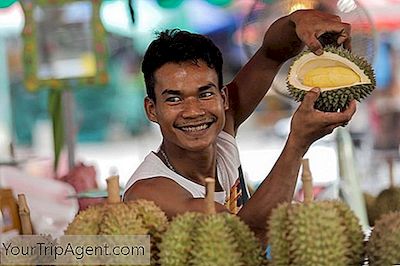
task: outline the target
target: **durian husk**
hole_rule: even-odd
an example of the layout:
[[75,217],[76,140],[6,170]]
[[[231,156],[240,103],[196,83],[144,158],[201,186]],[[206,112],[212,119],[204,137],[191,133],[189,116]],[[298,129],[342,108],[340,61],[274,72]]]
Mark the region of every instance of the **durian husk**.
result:
[[346,238],[346,256],[347,260],[346,265],[362,265],[365,259],[364,240],[364,234],[360,222],[358,218],[350,208],[344,202],[337,200],[333,201],[328,201],[324,203],[327,204],[326,208],[330,208],[332,207],[336,209],[339,215],[342,225],[344,229],[344,235]]
[[400,211],[400,187],[396,187],[392,186],[380,192],[375,201],[374,206],[375,219],[379,219],[382,215],[393,211]]
[[[359,84],[348,87],[339,88],[334,90],[322,90],[319,97],[315,103],[314,107],[319,110],[327,112],[335,112],[339,110],[343,110],[347,108],[350,102],[354,99],[360,101],[369,96],[376,86],[376,78],[372,67],[366,59],[355,55],[346,49],[339,47],[327,46],[323,48],[325,52],[329,52],[337,54],[355,63],[371,81],[371,83],[363,84]],[[297,88],[290,84],[289,79],[287,81],[287,86],[289,94],[294,100],[299,102],[302,101],[305,95],[308,91],[303,89]],[[294,62],[303,56],[309,53],[313,53],[309,50],[307,50],[298,55],[294,60]],[[289,76],[293,70],[292,66],[289,71]]]
[[230,230],[230,231],[234,233],[235,242],[239,243],[239,247],[240,259],[244,265],[261,265],[265,257],[264,251],[263,251],[259,241],[256,237],[253,231],[251,231],[247,225],[237,216],[226,213],[221,214],[225,218],[225,223]]
[[268,221],[267,230],[268,234],[269,244],[271,248],[271,254],[272,260],[270,264],[273,265],[290,265],[290,254],[289,250],[290,242],[286,241],[288,233],[289,224],[288,215],[289,203],[281,203],[278,207],[274,208]]
[[110,196],[107,203],[89,206],[88,208],[78,213],[72,222],[68,226],[64,233],[68,235],[150,235],[151,261],[151,265],[158,265],[159,258],[157,245],[166,229],[168,225],[168,220],[164,212],[153,202],[145,200],[136,200],[125,203],[120,201],[119,192],[119,187],[113,181],[112,186],[116,192],[109,191]]
[[160,263],[164,266],[179,266],[183,265],[204,266],[212,265],[225,266],[242,266],[249,265],[258,266],[264,263],[262,255],[261,244],[249,227],[236,216],[228,213],[215,213],[214,190],[214,179],[206,178],[206,186],[205,213],[195,213],[189,212],[179,215],[172,220],[168,229],[164,234],[160,246]]
[[290,265],[301,265],[305,266],[322,265],[329,266],[342,265],[346,265],[346,239],[344,233],[345,230],[341,223],[338,212],[333,208],[326,208],[325,204],[320,204],[316,202],[309,204],[302,204],[292,205],[288,210],[288,218],[290,225],[288,229],[287,241],[290,243],[289,251],[290,255]]
[[205,215],[199,222],[198,226],[195,227],[195,232],[194,245],[191,250],[191,255],[192,259],[187,265],[193,265],[204,266],[209,265],[232,266],[237,266],[242,265],[240,255],[238,251],[239,243],[235,242],[234,234],[226,224],[223,216],[216,214],[211,215]]
[[398,265],[400,262],[400,213],[399,211],[386,214],[376,221],[375,225],[372,230],[370,237],[367,244],[367,253],[369,265],[374,266]]
[[100,226],[103,216],[107,209],[107,205],[93,205],[78,213],[70,224],[69,224],[64,232],[65,235],[98,235],[100,230]]
[[302,160],[303,168],[302,177],[304,193],[304,204],[295,204],[283,203],[273,210],[267,226],[268,237],[271,250],[271,265],[361,265],[364,259],[363,246],[363,234],[362,229],[357,218],[351,210],[341,202],[337,201],[313,201],[312,188],[312,177],[307,158]]
[[182,215],[179,215],[172,220],[167,230],[163,236],[162,235],[162,240],[159,244],[160,255],[160,264],[164,266],[172,266],[189,265],[187,264],[191,259],[191,250],[194,246],[194,229],[197,225],[203,214],[191,212],[188,212]]

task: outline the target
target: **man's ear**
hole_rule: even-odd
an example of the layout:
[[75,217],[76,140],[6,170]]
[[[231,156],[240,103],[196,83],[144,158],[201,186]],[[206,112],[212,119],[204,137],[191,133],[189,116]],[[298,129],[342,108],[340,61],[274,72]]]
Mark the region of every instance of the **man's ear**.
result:
[[224,106],[224,110],[228,110],[229,108],[229,101],[228,90],[226,86],[223,86],[220,92],[221,92],[221,95],[223,99]]
[[149,120],[153,122],[158,123],[158,121],[155,108],[155,102],[151,99],[148,97],[146,97],[144,101],[144,106],[146,113],[147,116]]

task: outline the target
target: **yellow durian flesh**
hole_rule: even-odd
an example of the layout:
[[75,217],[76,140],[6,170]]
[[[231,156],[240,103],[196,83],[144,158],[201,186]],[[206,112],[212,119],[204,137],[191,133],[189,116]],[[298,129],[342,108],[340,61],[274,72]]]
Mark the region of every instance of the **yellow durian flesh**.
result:
[[309,51],[305,51],[299,55],[294,59],[290,68],[286,82],[290,96],[297,101],[302,101],[307,92],[314,87],[318,87],[322,90],[320,96],[315,103],[314,108],[326,112],[336,112],[339,110],[344,110],[352,100],[360,101],[368,96],[374,90],[376,83],[374,71],[370,63],[365,59],[354,54],[349,51],[342,48],[328,47],[324,47],[324,53],[318,56]]
[[364,84],[370,84],[372,81],[356,63],[352,62],[346,58],[329,51],[325,51],[323,55],[317,56],[310,52],[301,57],[292,64],[288,79],[288,83],[295,87],[295,88],[307,91],[314,87],[319,87],[323,91],[335,90],[341,88],[351,88],[352,86]]
[[314,87],[331,88],[345,86],[358,83],[361,81],[360,76],[351,69],[345,67],[339,66],[334,66],[332,67],[318,67],[311,70],[307,72],[304,76],[303,80],[303,84],[307,86]]

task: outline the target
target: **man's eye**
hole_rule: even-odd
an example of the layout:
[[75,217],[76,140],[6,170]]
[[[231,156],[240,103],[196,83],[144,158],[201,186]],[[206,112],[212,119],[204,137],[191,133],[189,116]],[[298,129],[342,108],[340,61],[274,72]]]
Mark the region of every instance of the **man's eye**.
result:
[[165,100],[168,102],[173,102],[173,103],[181,101],[180,100],[180,98],[176,96],[171,96],[173,97],[169,97]]
[[214,93],[210,92],[204,92],[200,94],[201,99],[202,98],[205,98],[210,97],[214,95]]

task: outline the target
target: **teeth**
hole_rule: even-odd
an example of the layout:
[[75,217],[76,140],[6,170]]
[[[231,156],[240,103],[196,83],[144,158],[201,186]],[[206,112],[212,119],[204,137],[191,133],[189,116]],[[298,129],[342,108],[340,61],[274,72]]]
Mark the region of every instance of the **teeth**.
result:
[[182,130],[189,132],[191,132],[200,131],[205,129],[209,126],[207,124],[203,124],[203,125],[192,127],[182,127]]

